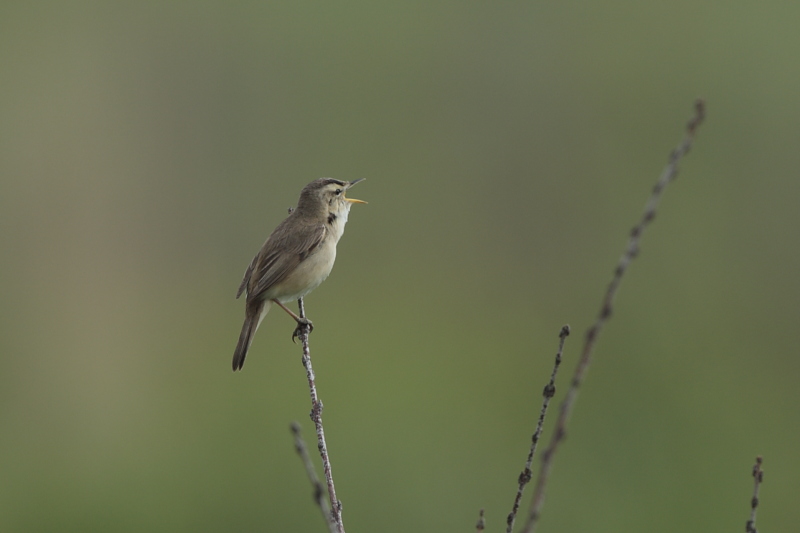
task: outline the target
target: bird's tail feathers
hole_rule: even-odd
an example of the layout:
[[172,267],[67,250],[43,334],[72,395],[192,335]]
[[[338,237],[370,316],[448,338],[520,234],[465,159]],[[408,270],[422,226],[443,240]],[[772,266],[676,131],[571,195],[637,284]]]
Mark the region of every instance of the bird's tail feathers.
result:
[[246,310],[246,315],[240,336],[233,356],[232,367],[234,372],[242,368],[248,351],[252,342],[254,336],[261,322],[271,307],[271,302],[266,302],[257,307],[248,307]]

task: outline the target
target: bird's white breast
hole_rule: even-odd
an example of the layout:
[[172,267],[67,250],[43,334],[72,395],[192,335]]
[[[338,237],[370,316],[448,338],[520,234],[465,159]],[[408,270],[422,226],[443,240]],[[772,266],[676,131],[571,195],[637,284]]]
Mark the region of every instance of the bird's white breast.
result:
[[280,293],[272,297],[282,302],[287,302],[295,300],[307,294],[320,285],[329,275],[334,265],[336,254],[336,240],[327,237],[320,246],[294,269],[284,281],[280,283]]

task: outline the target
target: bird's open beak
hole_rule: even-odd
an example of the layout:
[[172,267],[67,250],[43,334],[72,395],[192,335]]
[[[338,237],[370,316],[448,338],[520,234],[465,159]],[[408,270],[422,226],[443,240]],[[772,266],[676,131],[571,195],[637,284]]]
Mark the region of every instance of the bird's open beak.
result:
[[[362,200],[350,198],[343,198],[347,201],[354,204],[356,203],[367,204],[367,202]],[[348,189],[352,187],[356,184],[366,179],[367,178],[359,178],[348,183],[347,189]]]

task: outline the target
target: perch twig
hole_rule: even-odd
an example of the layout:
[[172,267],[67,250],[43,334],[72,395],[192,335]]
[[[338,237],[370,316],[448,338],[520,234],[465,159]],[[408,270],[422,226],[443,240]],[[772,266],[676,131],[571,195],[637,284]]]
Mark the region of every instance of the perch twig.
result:
[[[303,349],[302,361],[306,370],[310,393],[312,407],[310,417],[315,426],[320,454],[322,459],[323,469],[329,495],[331,510],[331,517],[336,527],[336,533],[344,533],[342,518],[342,503],[337,499],[335,489],[330,460],[325,439],[322,418],[323,405],[318,396],[315,381],[315,376],[310,358],[309,339],[310,327],[309,323],[302,324],[298,323],[299,332],[298,337],[301,341]],[[305,318],[304,304],[302,297],[298,301],[300,318]]]

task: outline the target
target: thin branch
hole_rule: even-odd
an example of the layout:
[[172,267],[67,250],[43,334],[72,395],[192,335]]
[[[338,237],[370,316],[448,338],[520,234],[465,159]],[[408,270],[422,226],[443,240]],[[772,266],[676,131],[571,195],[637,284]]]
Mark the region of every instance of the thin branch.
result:
[[330,533],[337,533],[336,525],[331,514],[329,505],[324,496],[324,488],[317,475],[316,470],[310,457],[304,440],[301,434],[301,425],[297,422],[292,422],[290,427],[294,437],[295,449],[304,465],[310,482],[313,489],[313,499],[320,509],[328,527]]
[[[312,407],[310,416],[315,425],[318,443],[331,506],[331,517],[336,527],[336,533],[344,533],[342,518],[342,505],[336,496],[330,461],[325,440],[322,418],[323,405],[318,396],[315,383],[315,376],[312,366],[308,339],[310,330],[310,323],[299,323],[298,326],[300,339],[303,347],[303,354],[302,361],[307,373]],[[298,302],[300,318],[305,318],[303,299],[299,298]]]
[[532,436],[530,449],[524,469],[519,476],[518,481],[518,489],[511,512],[507,518],[507,526],[506,533],[512,533],[519,506],[525,486],[529,483],[532,477],[531,465],[541,434],[548,407],[551,399],[556,392],[555,381],[559,367],[561,363],[564,346],[566,338],[570,333],[570,328],[568,324],[561,328],[559,335],[560,340],[553,368],[549,382],[544,388],[542,406],[536,428]]
[[762,456],[757,456],[755,465],[753,465],[752,474],[754,478],[754,489],[753,496],[751,500],[751,513],[749,521],[746,524],[746,533],[757,533],[755,521],[756,521],[756,513],[759,502],[759,497],[758,497],[760,485],[763,481],[763,471],[761,468],[762,460]]
[[477,533],[481,533],[485,528],[484,509],[481,509],[479,513],[479,519],[477,523],[476,524],[476,531]]
[[631,231],[627,248],[619,261],[605,295],[596,321],[587,331],[583,351],[573,376],[571,385],[560,407],[560,412],[554,433],[548,447],[542,455],[542,465],[534,492],[532,506],[523,533],[533,533],[537,525],[544,499],[545,489],[553,463],[554,456],[565,436],[567,424],[579,390],[589,366],[596,341],[605,324],[612,314],[613,303],[621,281],[628,267],[639,251],[639,242],[645,228],[654,218],[665,187],[677,177],[679,161],[690,151],[697,128],[703,121],[705,114],[705,105],[703,100],[699,99],[695,103],[695,114],[687,125],[684,139],[670,154],[668,162],[656,184],[646,205],[641,219]]

